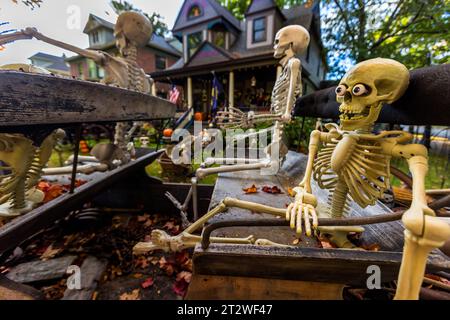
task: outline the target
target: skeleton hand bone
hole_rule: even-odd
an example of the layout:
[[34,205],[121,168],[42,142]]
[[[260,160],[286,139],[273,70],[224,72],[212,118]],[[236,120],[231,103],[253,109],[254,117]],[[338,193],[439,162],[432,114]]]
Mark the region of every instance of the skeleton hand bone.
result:
[[246,113],[234,107],[230,107],[228,111],[219,111],[217,115],[218,122],[217,123],[219,127],[224,128],[233,128],[237,127],[242,128],[250,128],[253,124],[253,119],[254,113],[252,112]]
[[311,227],[310,218],[312,218],[312,224],[313,229],[317,229],[318,225],[318,219],[315,208],[317,205],[317,200],[315,196],[308,192],[302,187],[300,186],[293,189],[296,194],[294,202],[290,204],[286,210],[286,220],[290,222],[290,227],[295,230],[299,235],[302,231],[302,224],[304,223],[306,235],[311,237]]

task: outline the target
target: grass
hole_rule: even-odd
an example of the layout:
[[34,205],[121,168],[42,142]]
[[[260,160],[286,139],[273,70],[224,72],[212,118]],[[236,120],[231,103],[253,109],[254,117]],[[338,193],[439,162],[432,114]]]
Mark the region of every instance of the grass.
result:
[[[447,156],[443,155],[437,155],[430,152],[429,157],[429,169],[425,181],[425,185],[426,189],[431,189],[450,188],[450,176],[449,172],[446,172]],[[392,165],[406,173],[409,174],[408,164],[405,159],[396,158],[392,160]],[[393,186],[401,186],[401,181],[394,177],[390,179]]]

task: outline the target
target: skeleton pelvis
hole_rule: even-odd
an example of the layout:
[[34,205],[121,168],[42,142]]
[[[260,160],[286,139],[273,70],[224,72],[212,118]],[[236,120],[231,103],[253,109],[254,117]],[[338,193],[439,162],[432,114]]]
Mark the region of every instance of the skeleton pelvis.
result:
[[341,169],[345,166],[351,155],[354,149],[357,144],[357,137],[349,134],[345,134],[336,146],[332,154],[331,159],[331,168],[335,173],[339,173]]

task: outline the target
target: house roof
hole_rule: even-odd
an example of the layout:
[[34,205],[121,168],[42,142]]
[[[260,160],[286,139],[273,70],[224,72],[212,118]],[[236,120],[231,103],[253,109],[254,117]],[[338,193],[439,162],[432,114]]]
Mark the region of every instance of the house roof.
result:
[[[182,54],[178,50],[166,41],[163,37],[153,33],[152,37],[147,45],[166,52],[176,56],[180,56]],[[101,25],[107,29],[114,30],[115,24],[107,21],[95,15],[91,14],[90,13],[88,21],[83,31],[84,33],[88,33],[94,29]],[[94,49],[100,49],[104,48],[105,49],[115,45],[115,42],[105,44],[102,48],[97,47]]]
[[65,56],[58,56],[47,54],[42,52],[39,52],[28,58],[28,59],[33,60],[43,60],[47,61],[51,64],[46,67],[48,69],[64,71],[69,71],[69,67],[67,65],[65,61]]
[[83,33],[88,33],[94,29],[100,26],[102,26],[113,30],[115,25],[115,24],[112,23],[97,16],[93,14],[90,14],[87,22],[83,31]]
[[246,16],[269,10],[274,9],[284,18],[285,18],[283,13],[280,9],[276,4],[274,0],[252,0],[245,13],[245,17]]
[[[181,30],[198,24],[207,21],[218,18],[223,18],[239,31],[241,30],[239,20],[232,15],[227,9],[222,6],[215,0],[185,0],[179,12],[172,31],[176,32]],[[202,13],[200,16],[193,18],[188,18],[188,12],[194,5],[198,5],[202,11]]]

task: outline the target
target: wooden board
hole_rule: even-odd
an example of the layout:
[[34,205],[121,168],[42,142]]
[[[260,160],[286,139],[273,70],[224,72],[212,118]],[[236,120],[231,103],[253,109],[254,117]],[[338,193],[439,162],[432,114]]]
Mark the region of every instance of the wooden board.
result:
[[0,71],[0,127],[39,125],[84,123],[96,122],[132,121],[170,118],[174,116],[176,111],[176,106],[168,101],[154,96],[120,88],[91,82],[64,78],[49,75],[33,74],[11,71]]
[[343,284],[328,284],[316,282],[309,282],[286,280],[223,276],[210,276],[195,276],[190,285],[185,299],[188,300],[311,300],[342,300]]
[[[202,250],[200,245],[196,246],[194,254],[194,270],[196,274],[209,275],[222,275],[289,279],[305,281],[323,281],[341,283],[363,284],[368,279],[367,267],[374,264],[380,266],[383,281],[390,281],[397,278],[402,255],[403,241],[403,227],[400,221],[366,226],[362,238],[363,244],[377,244],[382,248],[379,252],[339,249],[319,249],[316,241],[303,235],[298,245],[284,248],[262,247],[250,245],[235,245],[213,244],[206,250]],[[221,174],[217,180],[211,203],[211,208],[216,205],[225,197],[232,197],[281,208],[285,208],[294,199],[288,195],[287,188],[296,186],[302,179],[307,160],[305,155],[289,151],[282,168],[276,176],[261,176],[259,171],[251,171]],[[295,234],[289,227],[231,227],[213,231],[213,236],[238,237],[245,237],[252,234],[257,238],[264,238],[280,243],[292,245]],[[260,219],[274,217],[269,215],[252,213],[246,210],[231,208],[226,212],[222,213],[211,219],[210,223],[227,220],[246,219]],[[450,271],[450,259],[437,250],[429,258],[428,266],[430,271],[443,270]],[[391,212],[384,204],[378,203],[374,206],[363,210],[355,204],[351,205],[350,216],[366,216]],[[242,189],[254,184],[260,187],[264,185],[276,185],[283,190],[283,194],[273,195],[261,192],[254,194],[244,194]],[[328,198],[328,192],[319,188],[314,181],[313,192],[318,198],[319,203],[318,210],[322,209]]]

